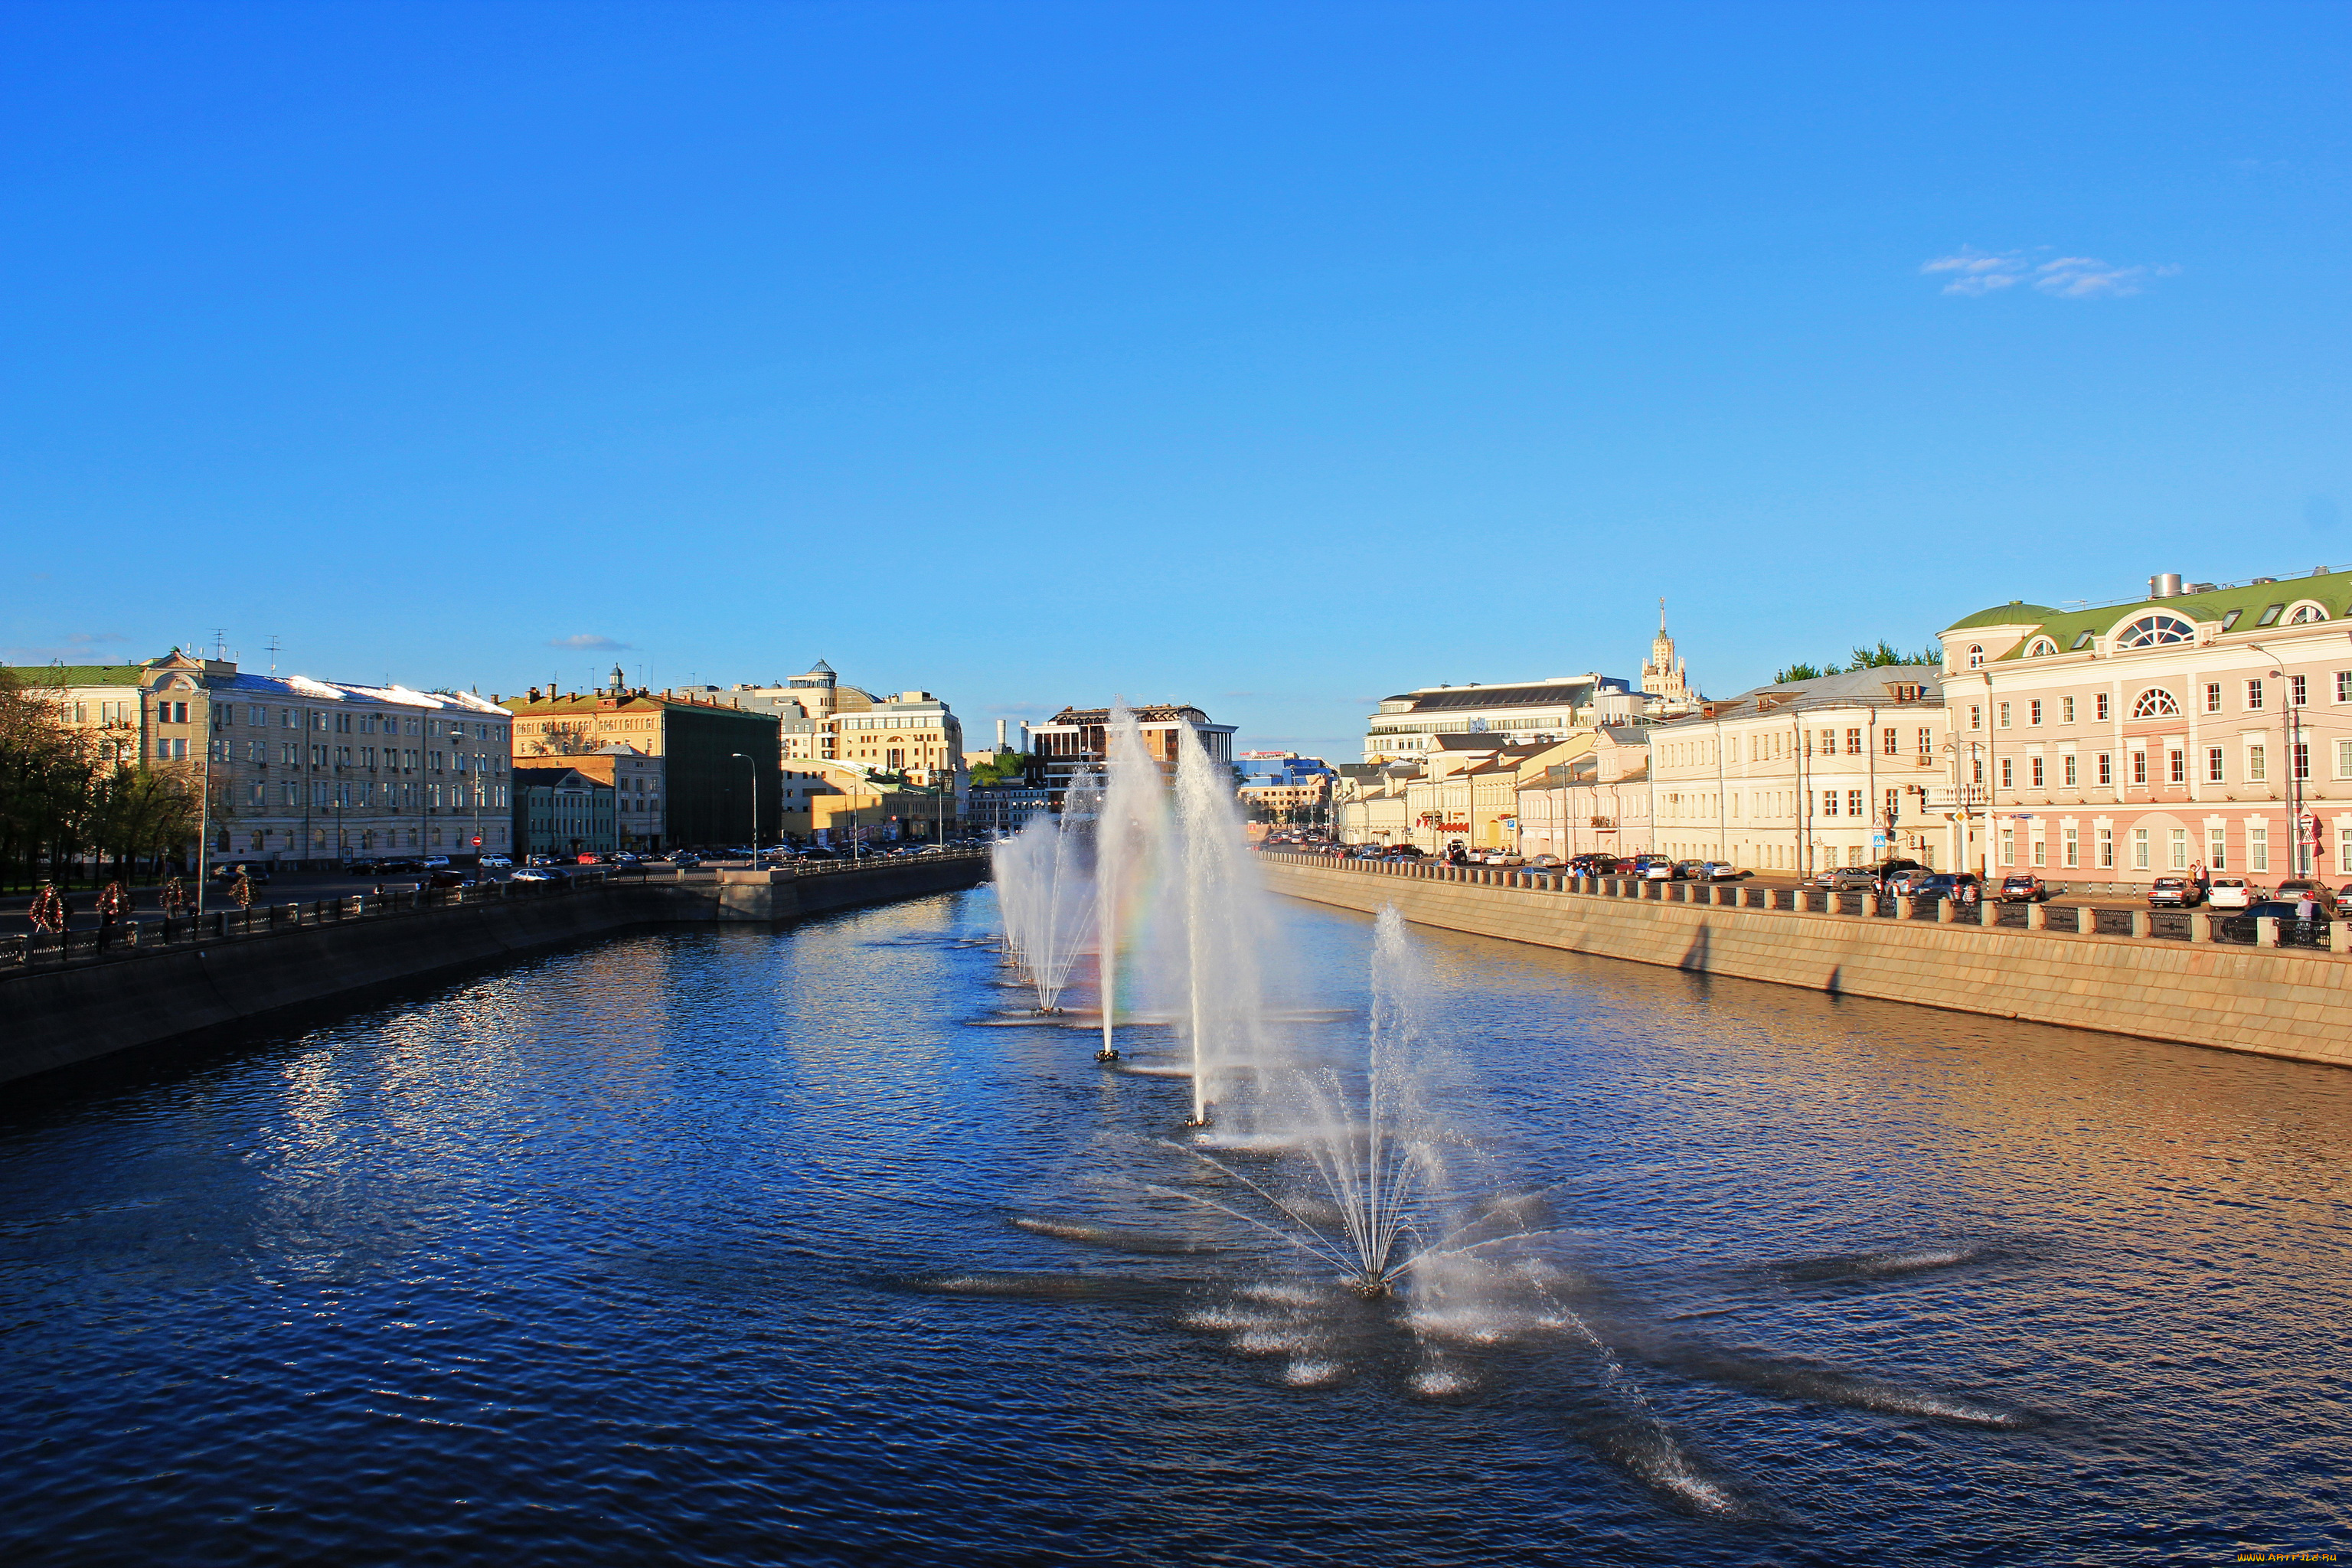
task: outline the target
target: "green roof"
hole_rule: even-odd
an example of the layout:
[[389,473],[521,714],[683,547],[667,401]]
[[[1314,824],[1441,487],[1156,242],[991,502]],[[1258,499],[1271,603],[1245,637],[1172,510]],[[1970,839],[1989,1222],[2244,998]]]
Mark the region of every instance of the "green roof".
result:
[[2040,624],[2042,619],[2061,613],[2053,608],[2027,604],[2021,600],[1979,612],[1953,624],[1948,630],[1955,631],[1981,626]]
[[76,686],[139,685],[147,672],[142,665],[110,666],[72,666],[41,665],[3,667],[22,684],[29,687]]
[[2017,603],[1977,614],[1949,628],[1957,632],[1971,626],[2032,625],[2036,631],[2000,658],[2019,659],[2035,634],[2052,638],[2061,653],[2074,651],[2085,633],[2102,637],[2122,623],[2147,613],[2163,611],[2192,622],[2222,623],[2230,633],[2246,633],[2280,623],[2288,608],[2305,600],[2318,604],[2331,620],[2352,616],[2352,571],[2244,584],[2174,596],[2074,610],[2055,610]]

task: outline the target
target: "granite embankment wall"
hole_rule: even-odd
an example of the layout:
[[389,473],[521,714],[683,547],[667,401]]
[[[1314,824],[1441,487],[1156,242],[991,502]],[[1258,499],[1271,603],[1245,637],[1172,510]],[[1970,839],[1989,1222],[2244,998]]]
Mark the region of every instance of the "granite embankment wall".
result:
[[1353,869],[1267,855],[1264,871],[1276,893],[1368,912],[1391,903],[1415,923],[1585,953],[1816,990],[2336,1065],[2352,1065],[2345,1025],[2352,1019],[2352,959],[2331,952],[1992,928],[1554,890],[1428,875],[1428,868]]
[[[661,925],[776,920],[971,886],[986,873],[982,858],[942,858],[800,879],[745,873],[575,888],[552,896],[504,898],[320,919],[315,905],[303,917],[236,935],[234,915],[225,934],[141,945],[106,957],[45,966],[39,961],[0,975],[0,1081],[13,1080],[254,1019],[262,1015],[418,980],[433,973],[632,929]],[[374,900],[348,900],[362,911]]]

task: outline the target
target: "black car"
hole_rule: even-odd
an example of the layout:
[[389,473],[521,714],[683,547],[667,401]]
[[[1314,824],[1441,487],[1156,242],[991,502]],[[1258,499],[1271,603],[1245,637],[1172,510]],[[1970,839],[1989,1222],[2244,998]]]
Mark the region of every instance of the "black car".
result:
[[374,872],[380,875],[412,874],[423,874],[426,868],[421,861],[411,859],[385,859],[375,862]]
[[2215,932],[2226,940],[2252,942],[2258,934],[2257,919],[2269,918],[2277,920],[2280,940],[2283,944],[2325,946],[2329,943],[2330,917],[2325,899],[2315,900],[2314,917],[2306,926],[2297,914],[2300,901],[2268,899],[2251,903],[2242,912],[2214,919]]
[[1980,896],[1982,885],[1979,878],[1974,873],[1938,873],[1928,877],[1917,883],[1912,895],[1915,900],[1925,901],[1961,899],[1966,893]]

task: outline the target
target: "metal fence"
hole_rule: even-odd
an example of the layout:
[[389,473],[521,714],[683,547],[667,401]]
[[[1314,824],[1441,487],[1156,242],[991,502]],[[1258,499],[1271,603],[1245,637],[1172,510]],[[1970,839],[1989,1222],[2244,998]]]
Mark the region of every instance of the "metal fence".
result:
[[[1960,906],[1943,900],[1832,892],[1812,888],[1749,888],[1740,883],[1653,880],[1622,877],[1580,877],[1566,873],[1403,860],[1368,860],[1339,855],[1276,849],[1260,851],[1271,860],[1373,876],[1838,916],[1843,918],[1904,919],[1937,923],[2185,942],[2253,945],[2263,936],[2252,916],[2174,909],[2016,903]],[[2324,917],[2306,922],[2284,918],[2273,921],[2269,945],[2307,952],[2352,952],[2352,921],[2335,921]]]

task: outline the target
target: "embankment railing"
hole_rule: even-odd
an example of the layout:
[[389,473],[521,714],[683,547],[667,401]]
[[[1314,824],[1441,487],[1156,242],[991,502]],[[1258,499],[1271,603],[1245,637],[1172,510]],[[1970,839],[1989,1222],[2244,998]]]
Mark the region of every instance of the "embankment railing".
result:
[[1374,859],[1282,850],[1260,850],[1267,861],[1382,878],[1524,889],[1580,896],[1676,902],[1860,919],[1918,921],[1940,924],[2197,943],[2237,943],[2336,955],[2352,954],[2352,919],[2312,921],[2140,908],[1987,902],[1964,907],[1948,900],[1688,880],[1663,880],[1422,861]]

